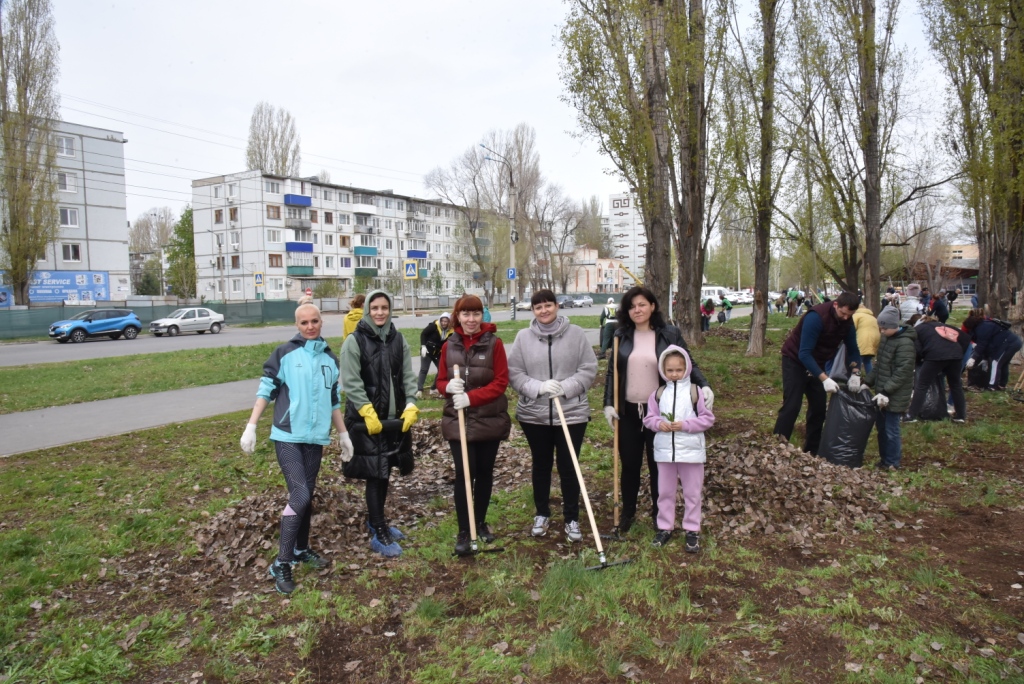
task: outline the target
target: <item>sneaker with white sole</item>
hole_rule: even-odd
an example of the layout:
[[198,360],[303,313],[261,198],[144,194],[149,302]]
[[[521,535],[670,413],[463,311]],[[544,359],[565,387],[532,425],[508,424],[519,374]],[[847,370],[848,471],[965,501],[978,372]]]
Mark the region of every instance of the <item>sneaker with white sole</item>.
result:
[[534,517],[534,522],[531,531],[532,536],[539,537],[546,536],[549,527],[550,521],[549,517],[541,516],[539,515]]
[[582,540],[582,534],[579,523],[578,521],[569,521],[565,526],[565,532],[567,539],[571,542],[578,542]]

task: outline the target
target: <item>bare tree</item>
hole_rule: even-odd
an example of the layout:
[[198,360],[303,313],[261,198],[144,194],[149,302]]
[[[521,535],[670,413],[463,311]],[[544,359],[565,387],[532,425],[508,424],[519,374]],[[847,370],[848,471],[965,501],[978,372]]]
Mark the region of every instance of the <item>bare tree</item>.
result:
[[165,247],[171,239],[178,219],[170,207],[153,207],[138,216],[129,229],[129,253],[149,253],[158,251]]
[[301,157],[300,152],[300,139],[293,116],[284,108],[278,109],[263,100],[255,107],[251,118],[248,143],[246,151],[246,164],[248,170],[260,170],[266,173],[284,176],[300,176]]
[[329,184],[331,180],[331,175],[329,171],[325,169],[321,169],[317,175],[317,180],[322,183]]
[[2,208],[0,231],[0,265],[6,272],[6,280],[12,285],[15,304],[29,304],[28,291],[36,263],[60,234],[56,189],[54,122],[59,121],[59,96],[57,90],[59,47],[55,33],[50,0],[0,0],[0,142],[3,168],[0,174],[0,201]]

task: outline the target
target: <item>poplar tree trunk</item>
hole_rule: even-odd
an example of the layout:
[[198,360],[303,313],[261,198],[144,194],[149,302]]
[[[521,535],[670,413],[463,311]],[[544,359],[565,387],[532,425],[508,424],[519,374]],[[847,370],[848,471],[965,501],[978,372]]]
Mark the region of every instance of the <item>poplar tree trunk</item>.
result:
[[860,60],[860,86],[862,102],[861,113],[861,136],[865,167],[864,186],[865,210],[865,221],[864,296],[873,312],[878,314],[881,306],[880,289],[880,216],[878,78],[875,31],[876,12],[875,0],[862,0],[862,40]]
[[665,62],[666,46],[664,0],[650,0],[644,24],[646,42],[645,49],[644,84],[649,105],[648,112],[650,119],[651,139],[648,151],[650,182],[647,187],[645,222],[647,241],[645,258],[644,283],[655,295],[663,312],[669,312],[669,284],[671,279],[670,250],[663,248],[672,242],[672,214],[670,196],[670,169],[667,162],[671,155]]

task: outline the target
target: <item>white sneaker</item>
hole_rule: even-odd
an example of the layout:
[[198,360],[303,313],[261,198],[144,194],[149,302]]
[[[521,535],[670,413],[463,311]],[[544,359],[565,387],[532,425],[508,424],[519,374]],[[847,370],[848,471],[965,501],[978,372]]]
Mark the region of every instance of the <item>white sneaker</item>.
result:
[[546,536],[550,521],[548,517],[542,516],[535,516],[533,526],[531,532],[532,536],[539,537]]
[[567,538],[570,542],[578,542],[582,540],[582,533],[578,521],[571,521],[565,524],[565,531]]

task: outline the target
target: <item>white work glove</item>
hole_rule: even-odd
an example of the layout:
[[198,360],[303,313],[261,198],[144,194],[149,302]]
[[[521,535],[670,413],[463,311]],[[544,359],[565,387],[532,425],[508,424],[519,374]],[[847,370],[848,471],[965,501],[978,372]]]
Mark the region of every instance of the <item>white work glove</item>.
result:
[[419,400],[423,398],[423,394],[422,390],[416,392],[415,397],[418,401]]
[[454,395],[453,398],[453,405],[456,410],[461,410],[470,407],[470,401],[466,393],[462,392]]
[[827,394],[830,394],[838,392],[839,386],[837,382],[831,378],[826,378],[823,382],[824,388]]
[[343,462],[348,462],[354,457],[354,448],[350,437],[347,431],[339,433],[339,442],[341,449],[341,457]]
[[973,368],[976,362],[974,358],[970,358],[967,363],[965,368],[969,370]]
[[604,413],[607,421],[610,427],[614,428],[614,421],[619,420],[619,416],[613,406],[604,406]]
[[882,394],[876,394],[873,400],[877,404],[878,408],[883,409],[889,404],[889,399],[886,395]]
[[859,375],[852,375],[847,382],[847,386],[850,391],[855,393],[860,391],[862,387],[862,383],[861,379]]
[[247,454],[252,454],[255,450],[257,437],[256,436],[256,423],[248,423],[240,440],[240,446],[243,452]]
[[551,379],[543,382],[540,391],[540,395],[548,395],[552,397],[564,396],[565,392],[560,383],[557,380]]
[[460,377],[450,379],[446,387],[446,393],[454,395],[460,394],[465,392],[465,381]]
[[713,409],[715,394],[709,386],[706,386],[701,389],[704,398],[704,402],[706,407],[709,411]]
[[421,357],[427,357],[429,354],[427,347],[423,344],[421,347],[420,353],[421,351]]

